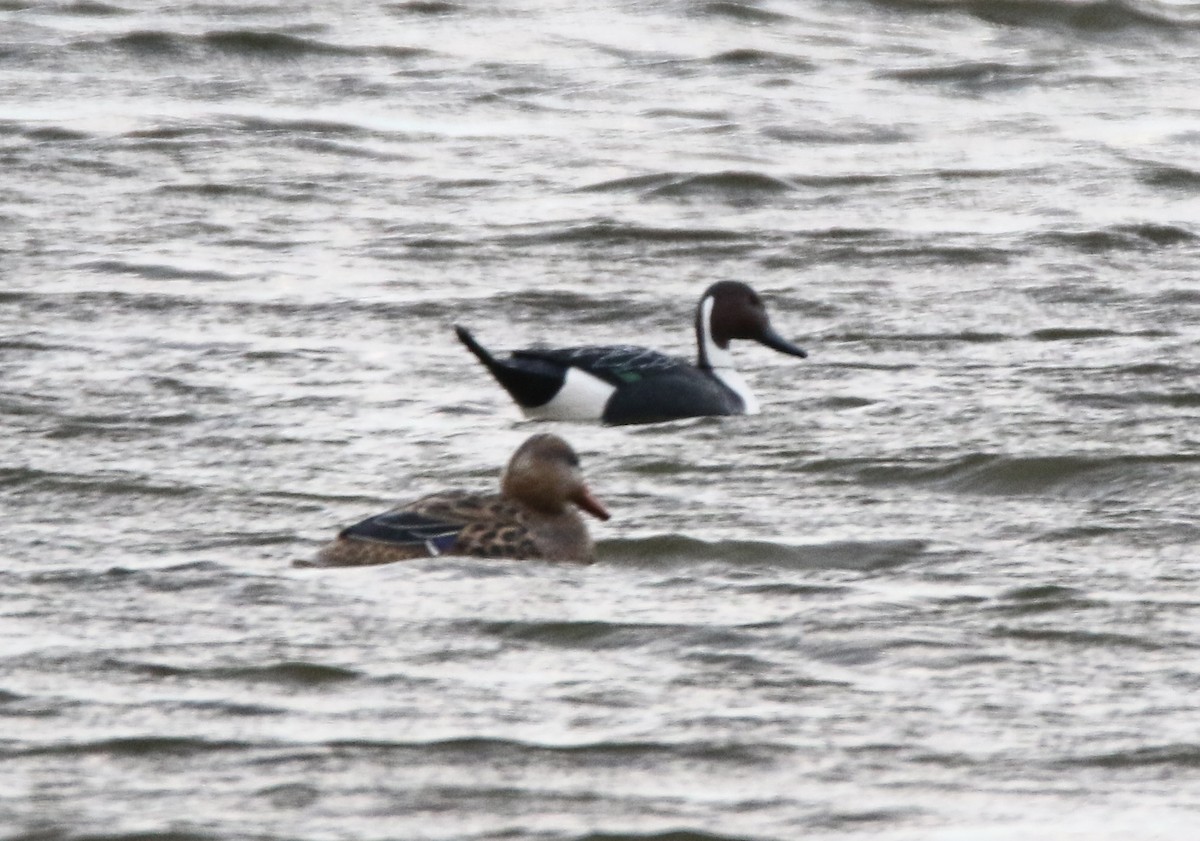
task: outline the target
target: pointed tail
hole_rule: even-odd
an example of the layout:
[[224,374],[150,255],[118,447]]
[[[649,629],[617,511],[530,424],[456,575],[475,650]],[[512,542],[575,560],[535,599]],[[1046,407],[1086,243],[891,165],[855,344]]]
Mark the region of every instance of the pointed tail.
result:
[[522,408],[533,408],[543,405],[553,398],[563,383],[564,369],[539,360],[513,358],[498,360],[484,347],[480,344],[466,328],[455,324],[455,331],[458,338],[479,360],[499,383]]
[[479,343],[467,329],[459,325],[454,325],[455,332],[458,338],[480,361],[485,366],[494,374],[496,368],[499,364],[489,351]]

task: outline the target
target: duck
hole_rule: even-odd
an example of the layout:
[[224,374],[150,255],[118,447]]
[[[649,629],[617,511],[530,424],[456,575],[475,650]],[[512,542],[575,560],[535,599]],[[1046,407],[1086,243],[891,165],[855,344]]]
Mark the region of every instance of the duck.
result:
[[374,565],[446,555],[504,559],[594,563],[594,545],[580,510],[604,522],[611,518],[607,509],[592,493],[582,477],[579,456],[563,438],[550,433],[532,435],[513,453],[502,475],[498,494],[473,493],[456,490],[434,493],[370,517],[341,530],[335,538],[318,551],[315,561],[298,562],[299,566],[338,567]]
[[714,283],[705,290],[695,310],[695,329],[698,351],[696,364],[654,350],[632,345],[582,346],[559,348],[534,347],[512,351],[503,359],[492,354],[465,327],[454,325],[457,337],[515,401],[527,418],[562,421],[597,421],[609,425],[648,424],[695,417],[758,414],[760,406],[746,382],[735,369],[729,343],[733,340],[752,340],[784,354],[805,358],[808,352],[783,338],[773,329],[761,297],[746,283],[728,280]]

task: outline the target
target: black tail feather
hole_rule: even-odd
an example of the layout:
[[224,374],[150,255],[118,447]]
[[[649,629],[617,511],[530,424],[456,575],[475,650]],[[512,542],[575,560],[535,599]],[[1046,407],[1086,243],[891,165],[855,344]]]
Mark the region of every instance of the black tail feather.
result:
[[494,372],[497,362],[487,349],[477,342],[469,330],[459,325],[455,325],[454,328],[458,338],[484,365]]
[[526,408],[535,408],[548,402],[557,394],[563,383],[565,371],[562,367],[540,360],[510,358],[502,360],[497,359],[484,347],[480,344],[466,328],[455,324],[455,332],[460,341],[471,351],[518,404]]

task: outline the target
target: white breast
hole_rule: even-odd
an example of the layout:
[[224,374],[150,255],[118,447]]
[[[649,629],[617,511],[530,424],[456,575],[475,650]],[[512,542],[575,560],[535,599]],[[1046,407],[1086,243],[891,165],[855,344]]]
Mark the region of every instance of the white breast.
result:
[[577,368],[572,367],[568,369],[564,384],[552,399],[541,406],[523,409],[526,416],[533,419],[572,421],[593,421],[601,419],[607,402],[616,389],[610,384]]
[[743,401],[745,415],[759,414],[760,406],[756,398],[750,389],[748,384],[738,371],[732,368],[716,368],[712,372]]

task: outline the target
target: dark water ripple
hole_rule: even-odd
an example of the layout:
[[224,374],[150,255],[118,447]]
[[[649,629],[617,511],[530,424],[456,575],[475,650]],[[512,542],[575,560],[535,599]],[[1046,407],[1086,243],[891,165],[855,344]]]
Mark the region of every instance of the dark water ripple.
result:
[[944,464],[922,465],[847,464],[840,462],[814,464],[808,469],[821,472],[849,467],[860,481],[872,483],[934,483],[953,490],[976,493],[1033,494],[1066,491],[1074,484],[1081,490],[1098,490],[1106,480],[1114,486],[1127,482],[1138,483],[1144,476],[1177,470],[1191,471],[1200,465],[1200,455],[1087,457],[1083,456],[1012,457],[989,454],[971,454]]
[[1193,9],[1160,3],[1149,3],[1136,0],[1084,0],[1078,3],[1071,0],[1039,0],[1031,3],[1020,0],[894,0],[871,0],[880,5],[917,12],[944,11],[964,12],[988,22],[1012,26],[1037,27],[1058,27],[1085,32],[1117,32],[1133,28],[1148,28],[1154,30],[1190,30],[1200,26],[1200,19]]
[[1059,68],[1054,65],[1033,65],[1025,66],[994,62],[967,62],[944,67],[926,67],[898,70],[885,73],[885,77],[916,84],[927,84],[950,85],[973,91],[1013,88],[1036,83]]

